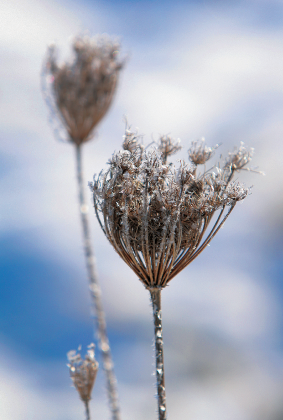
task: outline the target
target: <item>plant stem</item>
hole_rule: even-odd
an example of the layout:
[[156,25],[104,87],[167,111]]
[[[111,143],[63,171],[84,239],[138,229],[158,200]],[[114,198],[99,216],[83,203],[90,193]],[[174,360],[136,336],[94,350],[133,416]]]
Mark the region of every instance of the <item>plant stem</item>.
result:
[[90,226],[87,212],[88,212],[85,200],[82,166],[81,149],[80,145],[76,146],[77,177],[79,192],[79,199],[81,219],[83,234],[84,250],[89,281],[89,286],[91,297],[91,303],[96,316],[96,325],[99,345],[102,355],[103,367],[106,377],[108,397],[113,420],[120,420],[120,411],[118,397],[116,376],[115,376],[111,353],[107,334],[105,317],[102,304],[101,295],[101,291],[96,270],[96,265],[94,253],[91,245],[90,234]]
[[84,401],[85,405],[86,415],[86,420],[90,420],[90,416],[89,405],[89,401]]
[[155,347],[156,369],[156,380],[158,403],[158,408],[159,420],[166,420],[166,404],[165,383],[164,368],[163,345],[162,324],[161,301],[161,288],[149,288],[153,310],[154,328]]

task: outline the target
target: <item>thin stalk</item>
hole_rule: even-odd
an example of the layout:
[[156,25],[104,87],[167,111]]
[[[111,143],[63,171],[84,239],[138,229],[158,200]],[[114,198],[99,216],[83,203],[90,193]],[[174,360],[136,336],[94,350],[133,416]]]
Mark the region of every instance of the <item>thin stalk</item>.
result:
[[86,419],[86,420],[90,420],[90,414],[89,405],[89,401],[84,401],[85,405]]
[[154,330],[155,347],[156,369],[156,384],[157,388],[158,410],[159,420],[166,420],[166,404],[165,383],[164,368],[163,345],[162,325],[161,302],[161,288],[149,288],[153,310]]
[[81,147],[80,145],[76,146],[77,178],[78,183],[81,220],[83,235],[84,250],[89,281],[89,286],[91,297],[91,302],[95,315],[96,325],[99,345],[102,355],[103,367],[106,377],[107,389],[109,402],[112,415],[112,420],[120,420],[120,411],[118,397],[116,376],[115,376],[111,353],[107,334],[105,317],[101,297],[101,291],[96,270],[96,263],[94,253],[91,245],[90,234],[90,227],[85,198],[83,176],[82,168]]

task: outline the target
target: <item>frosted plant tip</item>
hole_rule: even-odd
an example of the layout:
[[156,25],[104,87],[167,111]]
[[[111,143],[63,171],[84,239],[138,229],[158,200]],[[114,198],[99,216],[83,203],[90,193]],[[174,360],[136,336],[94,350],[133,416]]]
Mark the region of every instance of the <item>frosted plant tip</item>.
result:
[[88,346],[88,350],[86,354],[84,360],[79,352],[81,350],[81,346],[79,346],[78,351],[72,350],[67,353],[67,356],[69,363],[67,366],[69,367],[70,376],[72,380],[74,385],[78,392],[82,401],[86,402],[91,399],[91,393],[93,388],[97,373],[98,369],[98,363],[95,358],[94,349],[94,343]]

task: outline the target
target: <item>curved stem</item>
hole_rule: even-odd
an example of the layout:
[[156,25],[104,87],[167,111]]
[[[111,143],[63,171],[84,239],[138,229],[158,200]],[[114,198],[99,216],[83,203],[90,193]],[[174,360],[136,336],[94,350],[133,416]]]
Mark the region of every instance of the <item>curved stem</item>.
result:
[[156,380],[158,403],[158,410],[159,420],[166,420],[166,404],[165,383],[164,368],[163,345],[162,325],[161,302],[161,288],[149,288],[153,310],[154,330],[155,348],[156,370]]
[[103,367],[106,377],[108,396],[110,407],[112,414],[112,420],[120,420],[120,411],[118,397],[116,376],[115,376],[111,353],[107,334],[105,317],[102,304],[101,295],[101,291],[96,270],[96,265],[94,253],[91,245],[90,234],[90,228],[85,199],[82,166],[81,149],[81,145],[76,145],[77,178],[78,183],[81,220],[83,235],[84,250],[89,281],[89,286],[91,297],[91,303],[96,316],[96,326],[98,335],[99,345],[102,355],[103,363]]

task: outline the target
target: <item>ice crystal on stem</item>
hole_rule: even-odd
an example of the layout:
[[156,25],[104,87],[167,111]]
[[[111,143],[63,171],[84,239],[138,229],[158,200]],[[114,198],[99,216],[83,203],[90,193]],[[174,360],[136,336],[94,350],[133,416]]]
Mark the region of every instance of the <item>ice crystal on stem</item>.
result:
[[70,141],[78,145],[89,140],[95,127],[103,117],[107,111],[111,103],[116,88],[119,72],[122,66],[122,63],[119,58],[119,51],[120,47],[118,43],[105,36],[92,39],[86,36],[76,38],[73,43],[74,59],[72,62],[58,65],[57,60],[57,50],[55,46],[50,46],[45,66],[45,74],[50,76],[51,85],[49,94],[46,88],[45,92],[49,97],[49,103],[53,104],[54,110],[58,110],[60,119],[67,131]]

